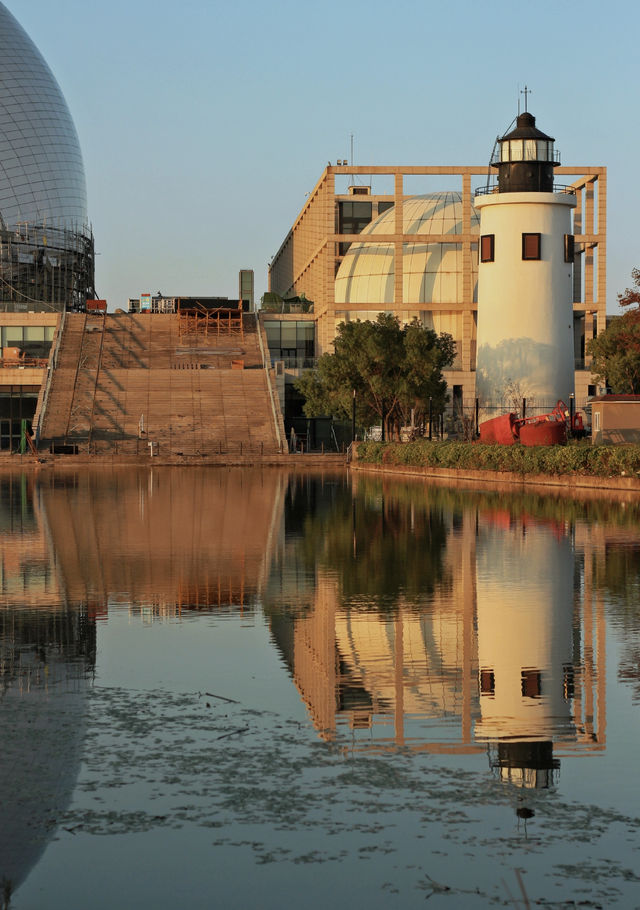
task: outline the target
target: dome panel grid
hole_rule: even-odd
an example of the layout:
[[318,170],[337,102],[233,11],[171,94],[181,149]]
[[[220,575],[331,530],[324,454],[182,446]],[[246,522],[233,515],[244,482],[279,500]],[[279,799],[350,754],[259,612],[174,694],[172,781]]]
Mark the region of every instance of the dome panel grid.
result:
[[29,37],[5,6],[0,3],[0,152],[0,213],[7,227],[13,227],[22,222],[48,221],[62,227],[85,228],[87,223],[86,182],[77,134],[63,95],[50,69]]

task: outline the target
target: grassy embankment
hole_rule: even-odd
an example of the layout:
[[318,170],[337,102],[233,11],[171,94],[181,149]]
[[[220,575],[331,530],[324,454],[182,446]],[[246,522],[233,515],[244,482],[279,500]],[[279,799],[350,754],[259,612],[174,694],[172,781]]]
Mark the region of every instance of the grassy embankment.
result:
[[640,445],[605,445],[593,446],[587,443],[570,443],[565,446],[546,446],[526,447],[519,444],[507,446],[457,442],[432,442],[420,440],[412,443],[393,443],[365,442],[358,444],[357,460],[362,463],[420,467],[435,467],[453,469],[471,469],[537,475],[569,475],[576,474],[605,477],[640,476]]

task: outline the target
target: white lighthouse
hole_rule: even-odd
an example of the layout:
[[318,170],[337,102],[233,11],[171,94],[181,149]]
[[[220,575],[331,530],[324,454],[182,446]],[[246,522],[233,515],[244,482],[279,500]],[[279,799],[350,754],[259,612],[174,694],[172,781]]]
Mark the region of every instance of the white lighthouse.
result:
[[518,116],[516,128],[501,138],[491,164],[498,169],[498,186],[480,190],[474,204],[480,213],[476,395],[487,418],[512,408],[511,400],[523,397],[527,398],[527,411],[542,413],[552,409],[560,398],[567,402],[574,388],[573,309],[573,270],[574,248],[571,211],[577,203],[574,192],[554,192],[553,168],[559,164],[559,155],[554,149],[554,139],[536,128],[534,116],[527,112]]

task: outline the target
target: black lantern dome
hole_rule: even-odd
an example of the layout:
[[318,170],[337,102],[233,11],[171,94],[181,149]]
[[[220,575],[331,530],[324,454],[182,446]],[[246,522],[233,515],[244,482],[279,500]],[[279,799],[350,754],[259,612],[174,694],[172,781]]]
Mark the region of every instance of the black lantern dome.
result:
[[535,127],[535,118],[529,111],[517,116],[517,127],[499,140],[497,153],[492,161],[492,165],[498,169],[498,192],[553,192],[553,168],[560,164],[559,155],[554,149],[554,139]]

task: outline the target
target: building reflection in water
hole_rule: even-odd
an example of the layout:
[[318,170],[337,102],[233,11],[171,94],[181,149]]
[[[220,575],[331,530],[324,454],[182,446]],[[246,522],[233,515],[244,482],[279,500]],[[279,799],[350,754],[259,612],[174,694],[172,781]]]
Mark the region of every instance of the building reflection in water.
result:
[[173,617],[185,610],[255,610],[280,530],[287,476],[278,472],[134,470],[108,472],[10,474],[0,478],[0,720],[4,734],[0,758],[0,890],[6,901],[40,857],[71,800],[78,773],[86,725],[86,708],[96,660],[96,620],[107,620],[109,606],[121,602],[144,617]]
[[275,639],[320,735],[349,749],[393,749],[399,747],[450,754],[489,751],[490,764],[501,778],[524,787],[547,787],[553,783],[562,754],[605,747],[605,648],[603,604],[592,588],[591,561],[583,556],[590,543],[590,526],[548,517],[548,505],[511,509],[501,498],[357,478],[352,494],[347,482],[328,493],[332,508],[301,521],[302,511],[290,495],[286,510],[286,549],[272,579],[266,606]]
[[258,471],[164,468],[148,470],[128,470],[45,476],[38,483],[38,494],[54,550],[59,580],[69,599],[86,599],[104,612],[108,604],[120,602],[149,616],[174,616],[186,609],[254,609],[266,575],[273,546],[279,532],[287,477],[278,471]]
[[3,742],[0,751],[0,880],[5,904],[42,854],[71,798],[77,777],[86,723],[86,705],[96,656],[96,626],[86,602],[68,603],[61,587],[38,499],[34,494],[34,483],[23,476],[0,477],[0,718]]
[[[464,681],[472,679],[475,642],[473,615],[475,580],[470,570],[475,532],[473,524],[461,513],[456,515],[456,528],[448,527],[444,512],[402,501],[360,482],[360,491],[353,499],[347,481],[334,490],[331,510],[307,518],[305,526],[292,534],[287,526],[288,553],[281,563],[289,565],[306,557],[305,572],[299,570],[287,579],[294,587],[285,599],[269,597],[268,610],[275,636],[318,731],[326,740],[336,739],[337,726],[347,718],[350,728],[361,733],[359,741],[380,746],[406,744],[405,721],[411,717],[460,717],[466,730],[462,742],[441,744],[446,749],[475,750],[471,740],[471,687]],[[422,747],[438,750],[437,743],[421,743]],[[304,611],[290,606],[305,601]],[[289,503],[287,518],[294,507]]]

